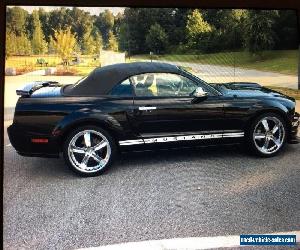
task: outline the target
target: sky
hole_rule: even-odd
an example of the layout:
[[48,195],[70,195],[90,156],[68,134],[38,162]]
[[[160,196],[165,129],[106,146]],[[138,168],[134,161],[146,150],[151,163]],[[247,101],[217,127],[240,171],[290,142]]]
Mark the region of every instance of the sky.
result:
[[[106,9],[108,9],[112,11],[114,15],[118,14],[119,12],[123,12],[125,8],[123,7],[78,7],[78,8],[88,12],[93,15],[97,15],[101,12],[102,12]],[[31,13],[32,11],[36,9],[37,10],[41,7],[46,11],[50,11],[64,6],[18,6],[26,10]],[[14,7],[12,6],[7,6],[10,7]],[[71,7],[66,7],[69,8],[73,8]]]

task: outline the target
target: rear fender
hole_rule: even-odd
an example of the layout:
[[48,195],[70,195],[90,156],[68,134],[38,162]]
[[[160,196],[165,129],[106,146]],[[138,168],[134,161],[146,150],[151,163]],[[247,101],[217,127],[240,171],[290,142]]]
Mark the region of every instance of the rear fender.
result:
[[52,135],[56,137],[61,139],[67,133],[71,130],[82,125],[93,124],[98,124],[105,129],[107,129],[111,132],[114,137],[125,132],[123,128],[118,121],[111,116],[98,110],[85,108],[73,112],[63,118],[56,126],[52,131]]

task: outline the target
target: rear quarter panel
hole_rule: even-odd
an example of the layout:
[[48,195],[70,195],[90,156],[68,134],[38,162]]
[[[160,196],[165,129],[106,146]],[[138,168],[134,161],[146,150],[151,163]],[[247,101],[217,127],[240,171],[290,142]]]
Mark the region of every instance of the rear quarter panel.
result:
[[[13,127],[14,131],[24,138],[23,143],[19,140],[18,145],[14,145],[18,151],[30,150],[57,154],[60,150],[65,134],[75,127],[77,127],[86,122],[94,123],[94,122],[106,124],[112,129],[115,136],[126,137],[124,131],[129,131],[126,110],[132,108],[133,101],[132,98],[122,99],[118,98],[106,97],[52,97],[50,98],[20,98],[16,106]],[[40,145],[40,148],[32,148],[29,138],[40,138],[38,137],[50,138],[49,143],[52,144],[47,146]]]

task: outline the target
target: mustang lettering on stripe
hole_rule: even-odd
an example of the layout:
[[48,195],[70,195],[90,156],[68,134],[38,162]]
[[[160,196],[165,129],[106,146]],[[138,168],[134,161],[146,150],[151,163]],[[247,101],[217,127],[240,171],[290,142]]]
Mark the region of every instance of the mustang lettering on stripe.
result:
[[225,133],[205,134],[190,135],[180,136],[160,137],[131,140],[119,141],[119,145],[123,146],[128,145],[144,144],[157,143],[171,142],[182,141],[203,140],[208,139],[227,138],[231,138],[244,137],[244,132],[237,132],[235,133]]

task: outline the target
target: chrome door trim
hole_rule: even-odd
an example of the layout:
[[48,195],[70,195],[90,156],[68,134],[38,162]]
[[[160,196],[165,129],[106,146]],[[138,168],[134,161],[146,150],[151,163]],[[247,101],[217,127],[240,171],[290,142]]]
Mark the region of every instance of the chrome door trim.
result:
[[142,106],[138,108],[139,110],[144,111],[153,110],[157,109],[157,107],[149,106]]
[[144,144],[144,140],[142,139],[138,139],[136,140],[131,140],[119,141],[119,144],[120,146],[131,145]]
[[210,139],[231,138],[235,138],[244,137],[244,132],[235,132],[237,133],[228,132],[226,133],[217,133],[205,134],[185,135],[177,136],[159,137],[147,138],[143,139],[131,140],[119,141],[119,145],[123,146],[124,145],[148,144],[155,143],[161,143],[170,142],[183,141],[204,140]]

